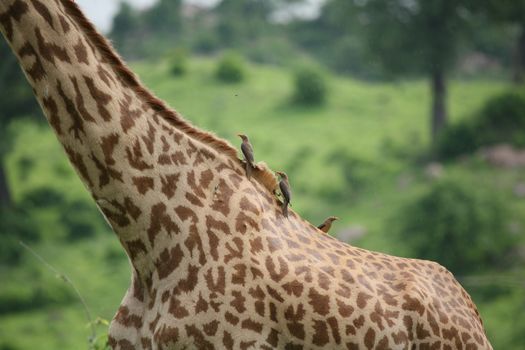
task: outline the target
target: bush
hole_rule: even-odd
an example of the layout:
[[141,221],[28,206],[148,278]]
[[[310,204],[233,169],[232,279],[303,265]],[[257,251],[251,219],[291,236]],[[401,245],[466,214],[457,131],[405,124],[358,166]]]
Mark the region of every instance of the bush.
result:
[[1,242],[0,247],[0,263],[13,264],[19,262],[22,251],[19,241],[23,241],[27,243],[34,242],[40,239],[39,231],[37,226],[27,212],[17,208],[5,207],[0,207],[0,238]]
[[293,98],[293,102],[303,105],[319,105],[325,102],[327,90],[326,85],[325,78],[319,70],[309,67],[304,67],[295,72],[294,81],[295,90]]
[[437,261],[455,273],[471,273],[503,264],[505,254],[511,249],[516,239],[509,231],[509,211],[505,202],[494,193],[480,186],[467,185],[461,182],[448,179],[435,183],[430,190],[414,202],[403,209],[396,219],[399,223],[397,237],[408,245],[416,257]]
[[187,53],[185,49],[179,48],[174,51],[170,60],[171,61],[170,68],[171,74],[174,76],[181,76],[187,73]]
[[101,222],[100,215],[96,209],[84,201],[77,200],[66,204],[61,208],[61,221],[65,226],[67,233],[67,239],[71,241],[93,237],[96,233],[97,228],[101,226]]
[[489,100],[480,111],[476,114],[474,118],[446,128],[439,139],[437,146],[437,154],[442,158],[447,159],[470,153],[483,146],[491,145],[499,143],[508,143],[517,147],[521,147],[525,146],[525,97],[516,93],[511,92],[500,95]]
[[233,53],[227,53],[219,62],[216,71],[216,76],[218,80],[229,83],[234,83],[242,81],[244,78],[245,72],[244,65],[243,61],[241,57]]

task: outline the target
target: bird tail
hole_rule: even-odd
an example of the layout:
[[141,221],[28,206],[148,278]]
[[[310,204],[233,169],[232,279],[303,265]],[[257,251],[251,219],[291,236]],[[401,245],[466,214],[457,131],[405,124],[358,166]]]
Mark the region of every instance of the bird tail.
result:
[[283,215],[286,217],[288,217],[288,202],[286,201],[284,202],[283,203],[282,207]]
[[252,171],[252,166],[247,160],[246,162],[246,174],[248,179],[252,178],[251,177]]

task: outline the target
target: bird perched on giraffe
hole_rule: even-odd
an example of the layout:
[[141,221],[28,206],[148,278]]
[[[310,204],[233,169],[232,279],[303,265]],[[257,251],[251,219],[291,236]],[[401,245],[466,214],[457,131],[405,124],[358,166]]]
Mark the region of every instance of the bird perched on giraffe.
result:
[[339,220],[339,218],[334,216],[331,216],[327,218],[321,225],[317,226],[318,229],[325,233],[328,233],[334,221]]
[[247,136],[243,134],[236,134],[242,139],[241,150],[242,152],[246,163],[245,167],[246,171],[246,174],[249,180],[251,177],[252,171],[255,167],[254,160],[254,154],[253,147],[250,142]]
[[287,174],[283,172],[279,171],[275,172],[279,177],[279,188],[283,197],[282,211],[284,216],[287,217],[288,215],[288,206],[290,205],[291,199],[291,190]]

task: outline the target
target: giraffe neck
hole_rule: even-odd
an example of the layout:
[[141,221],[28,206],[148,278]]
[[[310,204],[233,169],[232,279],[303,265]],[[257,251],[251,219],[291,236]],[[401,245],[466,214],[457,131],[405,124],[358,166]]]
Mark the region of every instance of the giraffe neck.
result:
[[[181,252],[175,248],[190,237],[198,244],[197,223],[212,204],[204,201],[204,191],[220,188],[221,182],[212,175],[219,169],[228,169],[239,175],[242,171],[234,149],[224,141],[191,126],[145,89],[128,69],[106,41],[84,17],[72,0],[1,0],[0,5],[0,29],[16,55],[50,124],[64,148],[69,159],[123,245],[140,280],[147,283],[153,271],[161,269],[158,265],[165,259],[170,262]],[[195,189],[191,196],[182,192],[183,187]]]

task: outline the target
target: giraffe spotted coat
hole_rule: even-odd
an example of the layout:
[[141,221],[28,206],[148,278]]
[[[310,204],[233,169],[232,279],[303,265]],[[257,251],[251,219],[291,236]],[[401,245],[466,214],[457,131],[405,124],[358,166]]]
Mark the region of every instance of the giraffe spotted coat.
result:
[[110,326],[109,345],[116,349],[491,349],[475,306],[469,296],[449,272],[436,263],[395,257],[355,248],[323,234],[292,211],[284,218],[279,204],[272,194],[277,182],[267,168],[256,169],[251,180],[247,179],[234,148],[221,139],[193,127],[144,88],[82,14],[73,0],[0,0],[0,28],[18,59],[48,120],[71,162],[118,237],[129,257],[132,267],[132,282]]

